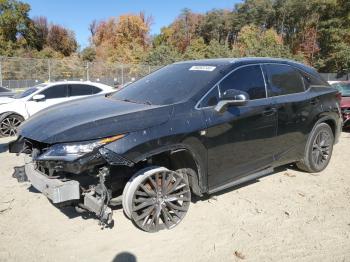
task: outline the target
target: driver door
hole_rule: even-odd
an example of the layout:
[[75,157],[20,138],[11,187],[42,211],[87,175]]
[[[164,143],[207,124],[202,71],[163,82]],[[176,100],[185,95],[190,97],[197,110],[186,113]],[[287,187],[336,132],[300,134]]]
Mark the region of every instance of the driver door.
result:
[[216,88],[219,89],[209,96],[214,95],[218,96],[216,100],[220,100],[220,95],[229,89],[241,90],[249,93],[250,99],[246,105],[242,106],[229,106],[222,114],[214,110],[215,98],[206,97],[203,101],[210,101],[210,105],[202,108],[207,126],[206,135],[204,139],[208,154],[208,182],[209,190],[214,190],[223,186],[246,175],[259,171],[267,167],[272,163],[275,150],[278,145],[275,143],[275,139],[277,130],[277,115],[273,99],[266,97],[266,88],[260,65],[249,65],[238,68],[223,79]]
[[32,97],[29,101],[26,102],[26,106],[28,113],[29,117],[36,113],[46,108],[56,104],[64,102],[68,100],[68,86],[64,84],[62,85],[58,85],[52,86],[40,92],[39,94],[45,95],[45,98],[39,101],[35,101]]

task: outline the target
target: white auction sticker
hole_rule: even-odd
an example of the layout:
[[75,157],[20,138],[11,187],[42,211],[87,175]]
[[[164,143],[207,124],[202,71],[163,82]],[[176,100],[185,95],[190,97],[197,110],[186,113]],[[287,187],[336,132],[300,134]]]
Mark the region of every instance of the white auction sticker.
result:
[[210,72],[215,70],[217,68],[214,66],[193,66],[188,70],[193,71],[208,71]]

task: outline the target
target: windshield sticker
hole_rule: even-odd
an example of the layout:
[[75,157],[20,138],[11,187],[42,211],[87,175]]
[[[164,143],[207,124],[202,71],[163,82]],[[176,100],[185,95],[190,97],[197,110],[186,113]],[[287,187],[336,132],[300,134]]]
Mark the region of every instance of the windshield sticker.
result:
[[214,66],[193,66],[188,70],[193,71],[207,71],[211,72],[215,70],[217,68]]

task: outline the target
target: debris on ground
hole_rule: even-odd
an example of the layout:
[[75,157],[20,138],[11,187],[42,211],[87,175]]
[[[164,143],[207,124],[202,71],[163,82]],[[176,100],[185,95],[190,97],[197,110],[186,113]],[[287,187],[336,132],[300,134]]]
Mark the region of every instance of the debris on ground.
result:
[[290,172],[285,172],[284,175],[290,177],[296,177],[296,175],[294,174],[288,173]]
[[[10,199],[12,200],[0,202],[0,214],[2,214],[12,209],[12,202],[16,199]],[[6,207],[2,207],[2,205],[6,205]]]
[[234,253],[235,256],[240,259],[245,259],[245,256],[240,252],[236,250]]

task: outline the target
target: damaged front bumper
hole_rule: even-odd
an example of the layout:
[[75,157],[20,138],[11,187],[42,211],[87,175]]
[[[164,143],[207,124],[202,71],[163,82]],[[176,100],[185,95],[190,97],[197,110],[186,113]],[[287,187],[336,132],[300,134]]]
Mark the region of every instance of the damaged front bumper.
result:
[[39,171],[35,169],[34,164],[32,162],[25,164],[25,173],[29,181],[33,187],[42,193],[48,198],[55,204],[73,200],[80,200],[80,189],[79,182],[74,180],[64,181],[55,178],[51,178],[47,176]]

